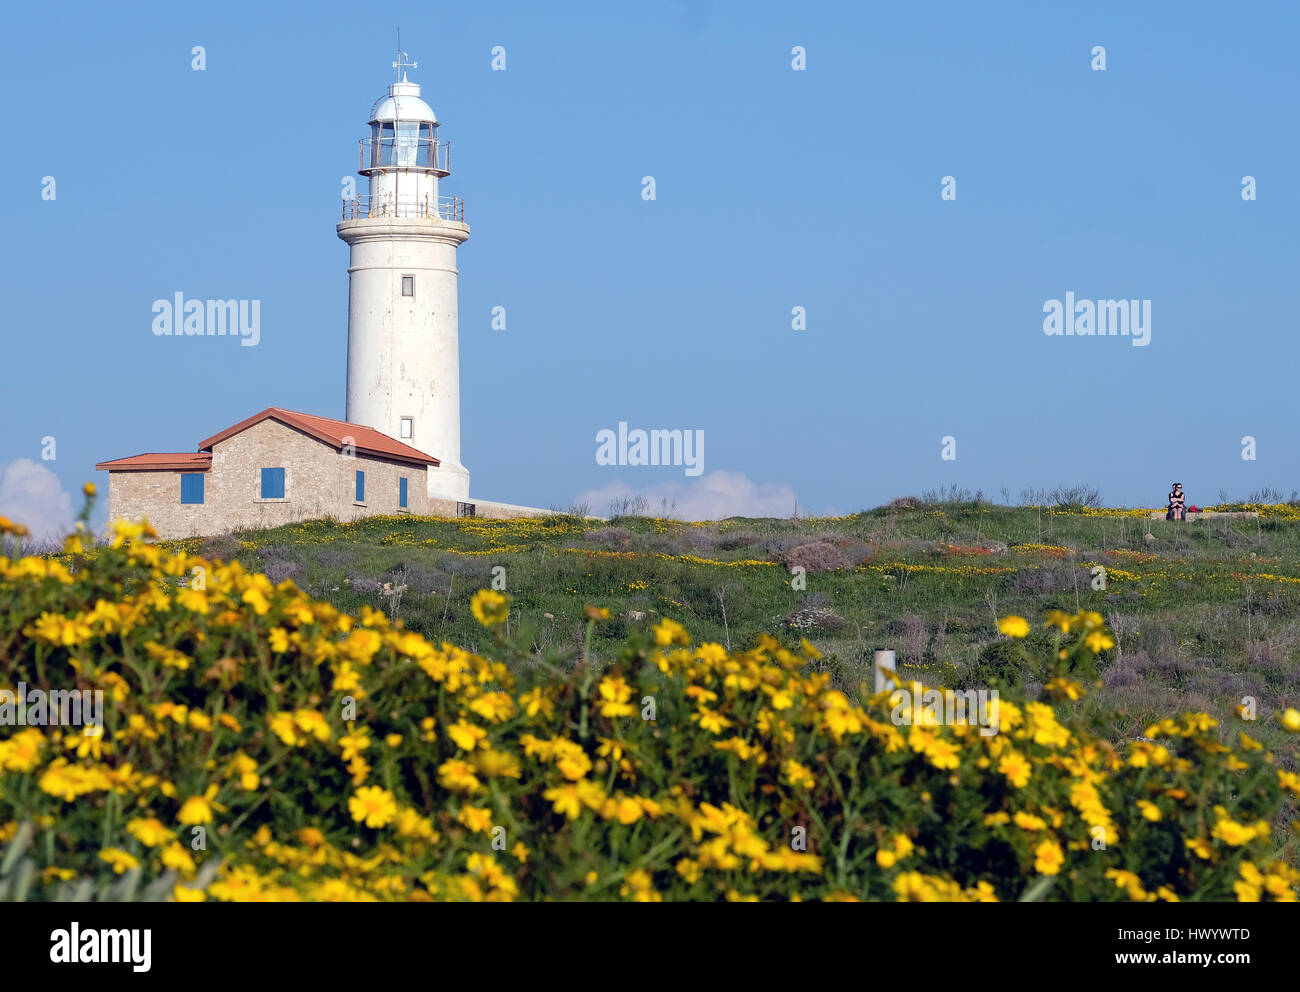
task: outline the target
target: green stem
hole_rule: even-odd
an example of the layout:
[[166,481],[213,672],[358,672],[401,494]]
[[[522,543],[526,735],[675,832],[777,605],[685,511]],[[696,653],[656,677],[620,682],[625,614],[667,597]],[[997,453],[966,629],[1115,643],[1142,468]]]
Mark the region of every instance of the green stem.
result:
[[521,842],[525,832],[511,812],[507,802],[502,796],[495,778],[490,778],[489,784],[492,795],[503,815],[507,820],[511,829]]
[[842,880],[847,870],[846,865],[846,858],[852,820],[857,811],[849,805],[839,781],[838,774],[828,768],[831,783],[840,802],[843,813],[843,830],[836,857],[837,861],[837,870]]
[[116,813],[116,795],[113,791],[109,791],[106,797],[101,849],[105,849],[110,846],[109,842],[112,835],[112,829]]
[[230,826],[228,836],[233,838],[239,826],[255,811],[263,804],[267,801],[268,796],[264,794],[236,820]]
[[629,873],[648,864],[671,846],[681,835],[685,828],[679,826],[667,837],[632,864],[628,866],[622,871],[610,876],[591,887],[588,892],[595,893],[617,882],[622,882]]

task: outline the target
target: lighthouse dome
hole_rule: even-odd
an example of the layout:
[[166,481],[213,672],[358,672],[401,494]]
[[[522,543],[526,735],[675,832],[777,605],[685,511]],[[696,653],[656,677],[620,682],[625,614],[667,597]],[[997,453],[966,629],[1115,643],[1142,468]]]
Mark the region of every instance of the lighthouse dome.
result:
[[420,96],[420,85],[404,81],[390,84],[387,95],[379,99],[372,107],[370,115],[370,123],[394,121],[408,121],[438,124],[434,111]]

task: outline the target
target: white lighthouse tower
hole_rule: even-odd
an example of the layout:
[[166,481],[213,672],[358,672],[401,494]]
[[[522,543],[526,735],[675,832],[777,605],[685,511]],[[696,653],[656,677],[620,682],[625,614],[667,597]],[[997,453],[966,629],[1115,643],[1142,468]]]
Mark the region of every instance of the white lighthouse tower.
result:
[[441,460],[428,474],[428,495],[467,502],[470,473],[461,463],[457,291],[457,247],[469,238],[461,200],[438,196],[439,179],[449,175],[449,145],[438,138],[438,122],[433,110],[420,96],[420,86],[406,80],[405,68],[415,68],[400,51],[396,67],[399,78],[370,110],[370,135],[360,141],[360,174],[369,180],[368,194],[344,201],[344,219],[337,226],[338,236],[350,246],[350,283],[346,402],[346,421],[371,427]]

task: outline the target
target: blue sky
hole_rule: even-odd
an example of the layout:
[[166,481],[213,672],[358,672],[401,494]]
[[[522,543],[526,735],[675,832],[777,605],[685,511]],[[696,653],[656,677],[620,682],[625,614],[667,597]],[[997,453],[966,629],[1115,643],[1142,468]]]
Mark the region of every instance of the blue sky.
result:
[[[74,493],[100,460],[148,451],[179,451],[269,405],[344,416],[348,248],[335,236],[341,178],[352,173],[369,106],[392,81],[396,26],[454,155],[443,192],[464,197],[472,237],[460,252],[462,451],[476,497],[546,506],[633,490],[731,512],[848,512],[953,482],[989,494],[1088,481],[1112,504],[1159,505],[1175,477],[1195,503],[1300,484],[1295,393],[1297,224],[1296,5],[1266,2],[1242,11],[1212,3],[910,4],[647,3],[289,4],[23,4],[9,11],[2,62],[10,150],[0,167],[8,194],[2,413],[0,505],[41,473],[12,471],[28,458]],[[153,336],[151,304],[178,291],[189,297],[261,300],[261,343]],[[598,466],[595,433],[618,425],[705,431],[705,476],[688,479],[681,468]],[[1151,343],[1142,349],[1123,337],[1046,337],[1042,305],[1071,291],[1080,299],[1150,299]],[[492,307],[507,307],[507,331],[491,330]],[[956,461],[940,459],[943,436],[956,438]],[[1242,200],[1242,177],[1256,177],[1257,200]],[[956,200],[941,200],[942,177],[956,178]],[[194,45],[206,48],[206,70],[190,69]],[[807,330],[791,329],[794,306],[806,307]],[[56,460],[41,461],[43,437],[56,438]],[[506,71],[491,70],[496,45],[506,47]],[[806,70],[791,69],[793,47],[806,48]],[[1256,460],[1241,458],[1244,435],[1256,438]],[[1105,46],[1106,70],[1091,69],[1095,45]],[[41,198],[44,176],[56,178],[56,200]],[[655,176],[656,200],[641,198],[645,175]]]

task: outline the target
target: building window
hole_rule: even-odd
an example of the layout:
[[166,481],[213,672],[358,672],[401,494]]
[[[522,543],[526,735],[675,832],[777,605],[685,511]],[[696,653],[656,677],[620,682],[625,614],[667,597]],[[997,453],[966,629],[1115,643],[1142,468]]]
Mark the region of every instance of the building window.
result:
[[399,478],[399,508],[408,508],[408,479],[404,477]]
[[414,297],[414,279],[413,275],[402,275],[402,297]]
[[283,499],[285,495],[285,470],[282,466],[275,468],[261,468],[261,499]]
[[361,470],[357,470],[355,474],[355,501],[359,503],[363,503],[365,498],[365,473]]
[[400,421],[400,438],[405,439],[411,439],[413,436],[413,418],[409,417],[402,417]]
[[182,473],[180,477],[181,481],[181,504],[204,504],[204,475],[200,473]]

